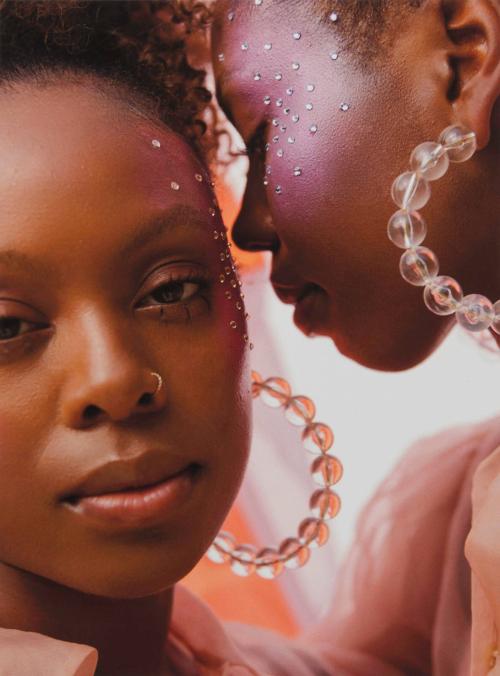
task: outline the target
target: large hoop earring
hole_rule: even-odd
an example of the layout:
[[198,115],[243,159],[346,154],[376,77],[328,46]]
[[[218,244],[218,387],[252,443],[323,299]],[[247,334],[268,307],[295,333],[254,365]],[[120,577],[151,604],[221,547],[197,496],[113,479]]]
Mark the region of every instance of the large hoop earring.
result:
[[468,331],[479,332],[490,328],[500,335],[500,300],[493,303],[482,294],[471,294],[464,297],[460,284],[450,276],[439,276],[439,262],[433,251],[421,245],[427,233],[425,221],[417,210],[426,205],[432,193],[429,182],[441,178],[447,171],[451,162],[459,163],[470,159],[477,149],[476,134],[461,125],[448,126],[441,134],[438,142],[425,142],[416,147],[410,158],[410,170],[397,177],[393,183],[391,192],[393,200],[401,209],[392,216],[388,224],[388,237],[395,245],[406,250],[400,260],[400,272],[403,278],[412,285],[424,287],[424,301],[429,310],[438,315],[455,315],[458,323]]
[[259,550],[251,544],[238,544],[231,533],[221,530],[205,555],[213,562],[220,564],[228,563],[233,573],[245,577],[255,573],[265,579],[275,579],[285,568],[294,569],[304,566],[310,558],[310,550],[324,545],[329,539],[329,528],[326,521],[333,519],[339,512],[341,505],[340,498],[331,488],[341,480],[343,470],[340,460],[330,452],[334,442],[334,436],[330,427],[323,423],[314,422],[316,410],[312,400],[304,396],[292,396],[289,383],[281,378],[272,377],[265,380],[256,372],[252,370],[252,395],[254,399],[260,398],[263,403],[273,408],[281,408],[290,424],[299,427],[304,427],[302,434],[303,445],[308,452],[316,456],[310,467],[311,476],[319,488],[312,494],[309,504],[312,516],[305,519],[299,524],[297,536],[285,539],[277,548],[267,547]]

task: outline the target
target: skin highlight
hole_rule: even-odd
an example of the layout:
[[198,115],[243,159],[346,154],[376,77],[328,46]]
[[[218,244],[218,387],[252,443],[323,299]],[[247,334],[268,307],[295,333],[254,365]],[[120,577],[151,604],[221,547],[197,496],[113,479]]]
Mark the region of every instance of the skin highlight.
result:
[[[38,632],[61,639],[95,646],[101,655],[97,674],[170,674],[163,656],[174,584],[196,564],[217,532],[239,488],[248,454],[249,416],[242,314],[226,298],[218,277],[225,273],[214,231],[223,228],[207,181],[194,178],[206,172],[185,140],[162,125],[125,111],[112,92],[96,91],[92,79],[81,78],[81,82],[38,88],[26,82],[1,95],[0,141],[3,150],[0,165],[0,371],[1,489],[0,508],[0,624],[4,627]],[[122,527],[98,524],[75,510],[66,498],[89,473],[110,463],[145,469],[138,461],[149,452],[171,473],[185,467],[188,487],[159,523]],[[160,372],[164,385],[155,397],[150,396],[158,384],[150,372]]]
[[[353,35],[353,51],[339,48],[334,25],[321,21],[302,5],[289,14],[278,1],[226,19],[234,3],[218,0],[213,35],[214,64],[220,102],[249,149],[249,171],[244,199],[234,230],[235,243],[247,250],[269,250],[274,254],[271,280],[280,299],[296,304],[295,319],[304,333],[330,336],[342,353],[369,368],[394,371],[407,369],[427,359],[454,326],[454,318],[436,317],[424,306],[421,288],[410,287],[399,275],[400,252],[387,240],[386,225],[395,208],[389,192],[394,178],[407,169],[411,150],[426,140],[436,140],[444,128],[460,122],[477,132],[479,151],[473,159],[453,167],[434,187],[430,203],[421,211],[430,228],[425,243],[439,256],[441,273],[456,277],[466,293],[482,293],[494,301],[500,297],[498,215],[499,210],[500,74],[498,55],[500,48],[500,7],[489,0],[428,2],[412,13],[412,20],[391,27],[374,62],[360,65]],[[268,186],[262,181],[269,166]],[[292,38],[295,31],[302,33],[299,40]],[[292,115],[299,114],[300,120],[294,124]]]

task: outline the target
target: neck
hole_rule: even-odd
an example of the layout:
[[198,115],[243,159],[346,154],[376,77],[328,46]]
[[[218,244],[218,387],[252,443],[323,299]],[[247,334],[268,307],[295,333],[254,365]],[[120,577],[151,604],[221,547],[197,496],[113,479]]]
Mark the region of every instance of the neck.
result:
[[60,640],[88,645],[96,648],[99,652],[98,673],[108,676],[131,674],[147,674],[152,676],[163,675],[165,646],[172,605],[173,589],[146,598],[119,600],[94,596],[64,587],[46,579],[0,562],[0,627],[40,633]]

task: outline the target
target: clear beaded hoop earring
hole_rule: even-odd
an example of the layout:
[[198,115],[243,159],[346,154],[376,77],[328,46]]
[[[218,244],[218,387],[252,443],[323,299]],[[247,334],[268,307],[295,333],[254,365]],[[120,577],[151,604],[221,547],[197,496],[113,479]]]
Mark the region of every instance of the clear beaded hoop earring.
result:
[[314,422],[315,406],[311,399],[303,396],[292,396],[289,383],[281,378],[269,378],[265,380],[256,372],[252,371],[252,395],[254,399],[259,398],[265,404],[273,408],[282,408],[289,423],[298,427],[304,427],[302,434],[303,445],[308,452],[316,456],[310,467],[311,476],[319,488],[312,494],[309,504],[312,516],[305,519],[299,524],[297,536],[285,539],[277,549],[267,547],[259,550],[251,544],[238,544],[232,534],[223,530],[217,535],[207,553],[207,557],[213,562],[219,564],[228,563],[234,574],[245,577],[255,573],[264,579],[273,579],[282,573],[285,568],[296,569],[305,565],[310,557],[310,550],[325,545],[329,536],[329,528],[326,522],[337,515],[341,505],[339,497],[331,488],[340,481],[343,473],[341,462],[330,452],[334,442],[334,436],[330,427],[322,423]]
[[461,125],[455,125],[446,128],[441,134],[438,142],[425,142],[416,147],[410,158],[410,169],[396,178],[391,191],[393,201],[401,208],[391,218],[388,224],[388,238],[398,247],[406,250],[400,260],[400,272],[403,278],[412,285],[424,287],[424,301],[429,310],[440,316],[455,314],[458,323],[468,331],[479,332],[490,328],[500,335],[500,299],[494,303],[481,294],[472,294],[465,296],[459,283],[451,277],[439,274],[439,262],[433,251],[421,245],[427,233],[426,223],[418,211],[427,204],[431,194],[429,182],[441,178],[447,171],[451,162],[460,163],[471,158],[477,147],[475,134]]

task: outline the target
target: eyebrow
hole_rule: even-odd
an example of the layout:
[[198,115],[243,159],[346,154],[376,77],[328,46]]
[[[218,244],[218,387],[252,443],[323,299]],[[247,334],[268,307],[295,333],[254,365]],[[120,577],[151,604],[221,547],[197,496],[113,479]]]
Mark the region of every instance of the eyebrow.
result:
[[[117,252],[118,257],[127,257],[142,249],[167,231],[176,228],[192,228],[197,230],[207,231],[208,218],[204,218],[203,212],[186,205],[179,205],[164,213],[156,215],[137,226],[133,235]],[[0,251],[0,266],[24,273],[28,272],[35,277],[54,277],[54,269],[43,260],[31,257],[23,252],[12,249]]]
[[202,212],[187,205],[180,205],[174,207],[165,213],[156,215],[137,226],[136,231],[129,240],[125,242],[117,254],[121,257],[127,257],[142,249],[164,233],[175,228],[192,228],[196,230],[203,230],[207,231],[207,221]]

